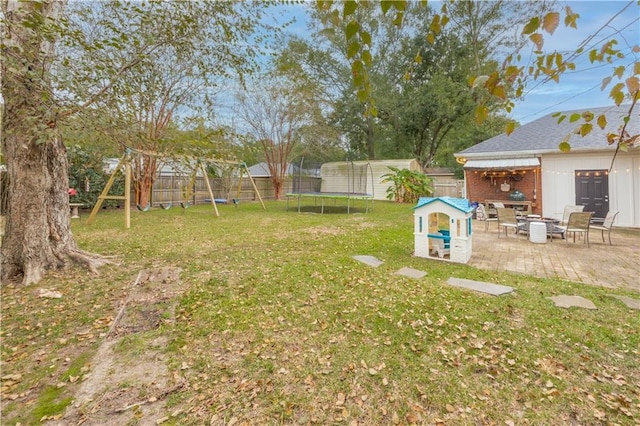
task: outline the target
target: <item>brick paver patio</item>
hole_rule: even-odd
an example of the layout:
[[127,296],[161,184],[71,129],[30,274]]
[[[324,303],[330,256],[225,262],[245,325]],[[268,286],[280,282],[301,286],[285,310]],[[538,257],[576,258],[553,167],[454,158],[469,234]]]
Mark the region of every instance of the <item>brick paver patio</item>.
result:
[[568,243],[557,237],[553,241],[542,244],[531,243],[526,236],[521,234],[517,240],[511,232],[507,238],[498,238],[497,223],[490,223],[489,231],[484,232],[484,222],[473,221],[473,252],[469,265],[484,269],[508,271],[546,278],[556,278],[613,288],[628,288],[640,291],[640,229],[613,229],[611,236],[613,246],[602,242],[600,231],[590,231],[590,248],[577,238],[575,244],[571,238]]

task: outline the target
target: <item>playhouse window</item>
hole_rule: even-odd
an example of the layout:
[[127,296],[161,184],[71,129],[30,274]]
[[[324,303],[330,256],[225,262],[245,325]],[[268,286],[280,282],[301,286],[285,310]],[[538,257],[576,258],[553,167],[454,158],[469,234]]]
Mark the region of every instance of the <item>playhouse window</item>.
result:
[[450,230],[449,221],[449,216],[443,213],[435,213],[430,216],[430,227],[430,231],[437,230]]

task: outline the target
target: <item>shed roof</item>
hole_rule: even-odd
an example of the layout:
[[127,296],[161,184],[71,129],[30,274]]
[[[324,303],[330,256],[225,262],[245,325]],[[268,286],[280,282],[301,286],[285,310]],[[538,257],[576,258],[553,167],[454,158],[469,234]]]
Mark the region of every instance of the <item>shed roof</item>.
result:
[[[265,162],[262,162],[255,164],[247,168],[252,177],[270,177],[271,175],[268,164]],[[287,163],[286,175],[293,175],[296,171],[297,167],[291,164],[292,163]]]
[[446,204],[464,213],[471,213],[473,210],[468,200],[463,198],[457,198],[445,196],[440,197],[420,197],[417,204],[413,209],[417,209],[436,202],[441,202]]
[[[568,116],[562,123],[558,123],[558,118],[552,113],[515,129],[510,135],[503,133],[455,154],[456,157],[476,158],[485,157],[489,154],[494,158],[503,158],[528,155],[559,152],[558,146],[566,136],[572,134],[570,141],[572,151],[600,151],[615,150],[615,145],[607,145],[607,133],[618,133],[623,117],[628,114],[630,105],[597,107],[563,112]],[[607,117],[607,125],[604,130],[594,123],[592,132],[583,137],[572,133],[580,126],[581,121],[570,122],[569,118],[571,114],[584,112],[589,110],[597,117],[603,114]],[[640,133],[640,117],[639,113],[634,113],[627,126],[627,130],[631,135]]]

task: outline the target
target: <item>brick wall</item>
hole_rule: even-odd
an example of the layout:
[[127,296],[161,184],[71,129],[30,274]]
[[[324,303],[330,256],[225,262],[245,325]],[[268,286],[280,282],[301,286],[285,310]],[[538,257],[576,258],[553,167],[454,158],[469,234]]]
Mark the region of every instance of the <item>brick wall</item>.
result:
[[[532,201],[532,214],[542,214],[542,198],[541,189],[540,168],[526,170],[517,170],[523,175],[522,180],[518,181],[511,179],[507,176],[487,177],[484,176],[484,170],[465,170],[467,197],[471,202],[485,202],[485,200],[509,200],[509,193],[515,189],[523,193],[525,197],[525,201]],[[511,187],[509,192],[501,192],[500,185],[506,181]],[[534,186],[537,185],[537,199],[534,200]],[[504,172],[505,176],[510,173]],[[493,173],[503,173],[494,171]]]

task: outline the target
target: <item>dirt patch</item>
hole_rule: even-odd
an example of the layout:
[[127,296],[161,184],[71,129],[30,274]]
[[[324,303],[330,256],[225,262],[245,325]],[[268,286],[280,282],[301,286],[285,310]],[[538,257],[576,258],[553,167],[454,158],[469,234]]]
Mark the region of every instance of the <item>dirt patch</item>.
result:
[[145,339],[144,333],[156,328],[164,321],[173,321],[177,296],[185,291],[179,278],[180,268],[161,268],[152,270],[144,270],[139,273],[126,298],[123,302],[104,341],[93,358],[89,370],[77,391],[73,403],[61,419],[48,424],[67,425],[73,424],[94,425],[121,425],[126,424],[155,425],[158,419],[165,417],[165,397],[187,386],[180,378],[170,376],[164,353],[167,343],[166,336],[157,336],[151,340]]
[[345,231],[337,227],[316,226],[308,229],[304,230],[307,234],[316,235],[342,235]]

